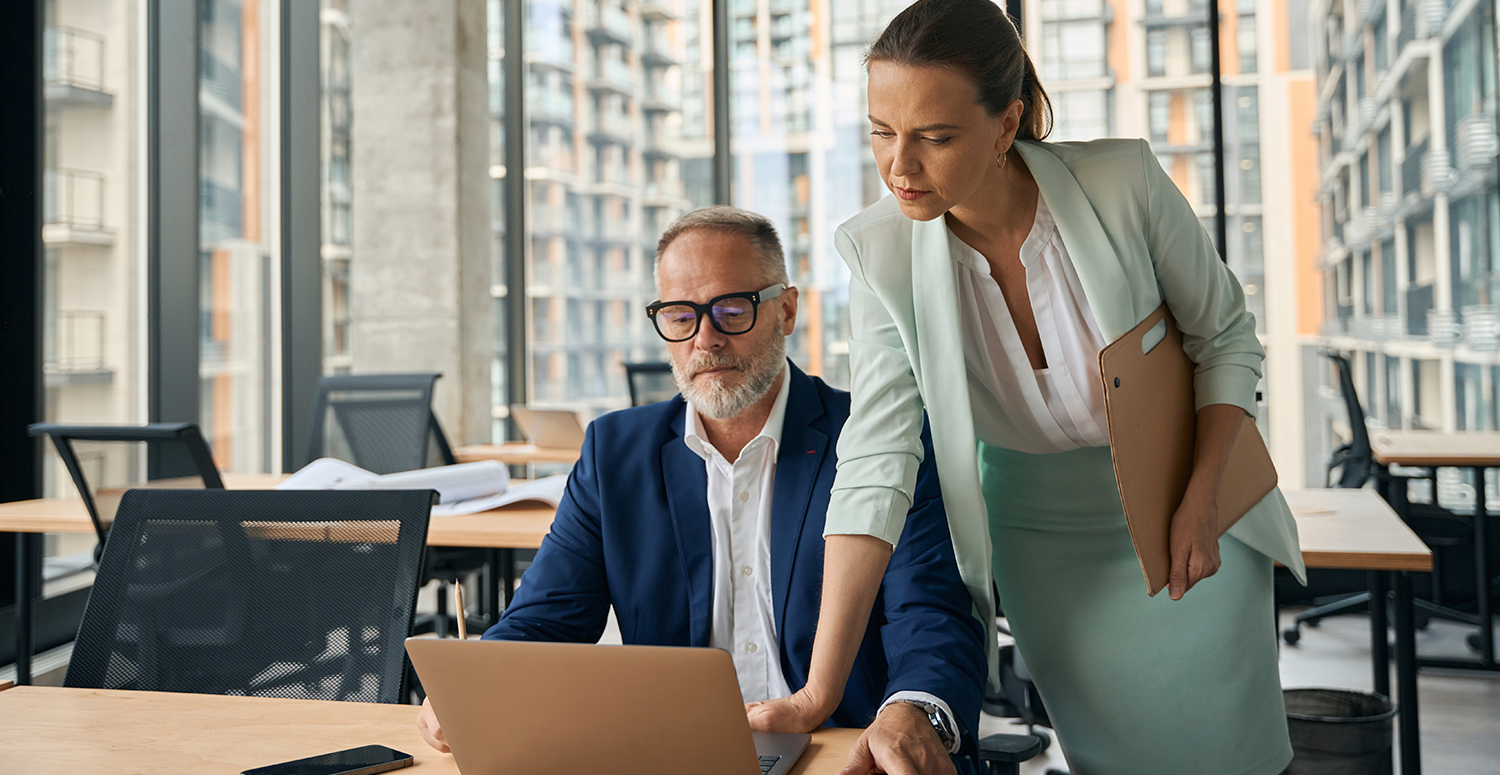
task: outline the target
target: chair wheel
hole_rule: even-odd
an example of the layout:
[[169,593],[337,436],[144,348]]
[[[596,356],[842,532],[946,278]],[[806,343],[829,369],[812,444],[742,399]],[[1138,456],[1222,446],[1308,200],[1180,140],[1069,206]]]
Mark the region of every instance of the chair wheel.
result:
[[1288,645],[1296,645],[1300,639],[1300,630],[1294,627],[1284,630],[1282,634],[1283,638]]
[[1482,651],[1482,644],[1480,634],[1479,632],[1473,632],[1466,636],[1466,643],[1470,650],[1477,652]]
[[1045,731],[1033,729],[1032,733],[1040,742],[1041,746],[1040,751],[1045,752],[1049,748],[1053,741],[1051,735]]

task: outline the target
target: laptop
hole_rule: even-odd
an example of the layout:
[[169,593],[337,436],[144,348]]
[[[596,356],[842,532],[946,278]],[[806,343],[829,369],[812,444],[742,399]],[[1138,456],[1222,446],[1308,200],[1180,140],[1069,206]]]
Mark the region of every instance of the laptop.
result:
[[569,449],[581,449],[584,439],[584,431],[575,413],[570,410],[537,409],[512,404],[510,410],[522,432],[533,446],[544,448]]
[[730,655],[720,649],[409,638],[405,646],[436,714],[460,772],[466,775],[576,775],[581,772],[617,775],[781,775],[788,772],[811,740],[808,734],[751,732]]

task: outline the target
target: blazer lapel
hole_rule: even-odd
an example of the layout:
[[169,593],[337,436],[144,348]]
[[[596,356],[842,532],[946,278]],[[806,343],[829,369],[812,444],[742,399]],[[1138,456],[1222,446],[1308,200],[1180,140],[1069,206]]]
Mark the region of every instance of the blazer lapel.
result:
[[1113,342],[1138,324],[1130,294],[1124,290],[1130,287],[1123,266],[1092,205],[1069,169],[1041,144],[1018,141],[1015,145],[1030,170],[1056,223],[1085,293],[1091,311],[1106,341]]
[[689,586],[688,597],[691,646],[705,647],[709,644],[712,622],[712,535],[707,499],[707,480],[705,462],[688,448],[683,438],[685,404],[671,425],[674,433],[660,448],[660,462],[678,551]]
[[772,580],[773,616],[778,640],[784,640],[784,619],[791,578],[810,501],[830,441],[827,435],[811,427],[811,423],[824,415],[822,402],[812,381],[789,362],[787,385],[789,393],[776,465],[772,502],[769,551]]

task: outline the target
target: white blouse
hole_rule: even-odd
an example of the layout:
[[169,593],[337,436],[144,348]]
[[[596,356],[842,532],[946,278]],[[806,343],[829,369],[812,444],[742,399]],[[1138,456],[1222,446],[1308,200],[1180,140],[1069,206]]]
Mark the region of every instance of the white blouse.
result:
[[1019,253],[1026,274],[1026,287],[1047,364],[1045,369],[1032,369],[1005,300],[985,258],[949,231],[949,248],[953,257],[971,405],[977,437],[988,445],[1036,454],[1054,453],[1110,443],[1097,355],[1105,345],[1057,226],[1043,200],[1039,196],[1035,221]]

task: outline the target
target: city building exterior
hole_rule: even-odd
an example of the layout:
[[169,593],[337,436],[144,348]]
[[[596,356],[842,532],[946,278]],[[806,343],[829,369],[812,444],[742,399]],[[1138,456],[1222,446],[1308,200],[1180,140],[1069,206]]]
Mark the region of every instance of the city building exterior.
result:
[[[1392,2],[1321,0],[1311,7],[1317,62],[1318,90],[1316,126],[1320,149],[1323,248],[1318,261],[1325,275],[1323,344],[1351,355],[1355,383],[1372,427],[1456,431],[1497,429],[1497,353],[1500,343],[1494,268],[1500,263],[1500,191],[1496,175],[1496,21],[1493,3],[1473,0],[1396,0]],[[1445,497],[1473,496],[1452,475]]]

